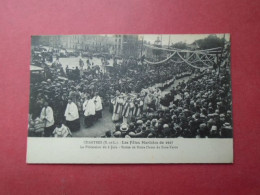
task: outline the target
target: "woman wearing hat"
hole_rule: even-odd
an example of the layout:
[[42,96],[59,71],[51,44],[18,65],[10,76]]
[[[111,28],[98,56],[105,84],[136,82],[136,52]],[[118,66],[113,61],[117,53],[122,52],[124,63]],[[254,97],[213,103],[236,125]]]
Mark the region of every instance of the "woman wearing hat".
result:
[[122,137],[126,137],[125,136],[128,132],[128,125],[126,123],[122,123],[120,127],[120,129]]

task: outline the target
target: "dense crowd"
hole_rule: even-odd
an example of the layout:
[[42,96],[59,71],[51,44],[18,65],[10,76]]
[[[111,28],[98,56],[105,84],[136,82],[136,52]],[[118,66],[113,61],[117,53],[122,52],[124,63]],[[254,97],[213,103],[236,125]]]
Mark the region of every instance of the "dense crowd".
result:
[[[115,129],[111,129],[107,131],[105,137],[224,137],[232,137],[231,99],[230,84],[230,76],[228,72],[222,71],[217,74],[214,70],[201,72],[193,69],[185,64],[174,64],[168,62],[158,66],[138,65],[137,60],[133,59],[123,60],[121,64],[114,63],[114,66],[105,71],[99,66],[95,66],[88,58],[85,63],[80,59],[79,66],[72,70],[67,67],[64,71],[61,65],[57,59],[51,66],[41,63],[45,70],[44,81],[31,82],[30,107],[29,136],[48,136],[63,137],[72,136],[71,132],[79,130],[80,126],[80,117],[84,117],[85,126],[89,127],[95,122],[102,118],[102,109],[107,106],[113,114],[112,119],[115,124]],[[169,94],[162,96],[161,91],[172,85],[177,79],[192,75],[187,82],[180,82]]]
[[115,137],[148,137],[152,138],[157,137],[161,138],[168,137],[175,138],[179,137],[192,138],[206,138],[204,137],[213,138],[231,138],[232,136],[231,94],[230,87],[230,75],[227,73],[219,77],[214,71],[205,71],[204,73],[189,79],[186,83],[180,82],[171,92],[161,99],[160,103],[161,105],[159,109],[155,110],[150,107],[139,117],[132,117],[129,124],[125,123],[116,125],[114,134],[107,132],[106,137],[114,136]]

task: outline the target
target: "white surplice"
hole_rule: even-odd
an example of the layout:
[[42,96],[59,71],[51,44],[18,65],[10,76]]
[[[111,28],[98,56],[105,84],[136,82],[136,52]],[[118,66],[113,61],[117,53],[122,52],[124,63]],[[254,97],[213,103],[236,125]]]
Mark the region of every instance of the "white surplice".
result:
[[45,128],[46,127],[49,127],[53,125],[54,125],[54,120],[53,111],[51,107],[49,105],[47,108],[43,107],[41,112],[40,117],[43,121],[44,120],[45,125],[44,123]]
[[68,103],[66,108],[65,113],[64,115],[67,121],[73,121],[79,118],[78,108],[77,107],[75,103],[73,102],[69,103],[71,104]]

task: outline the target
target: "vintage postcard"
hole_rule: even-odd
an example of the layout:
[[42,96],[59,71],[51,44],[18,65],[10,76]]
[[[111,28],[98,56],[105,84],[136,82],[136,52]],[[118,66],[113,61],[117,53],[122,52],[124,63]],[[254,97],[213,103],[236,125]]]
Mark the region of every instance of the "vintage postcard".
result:
[[160,163],[233,163],[233,136],[231,83],[230,40],[230,34],[186,34],[180,35],[158,34],[128,34],[108,35],[48,35],[31,37],[30,90],[30,99],[27,152],[27,163],[107,164]]

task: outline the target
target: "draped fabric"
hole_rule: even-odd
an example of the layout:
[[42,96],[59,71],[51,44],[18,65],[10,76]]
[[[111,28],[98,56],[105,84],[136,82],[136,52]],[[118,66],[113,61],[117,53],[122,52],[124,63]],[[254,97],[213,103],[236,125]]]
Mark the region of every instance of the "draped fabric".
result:
[[[208,49],[202,50],[196,50],[178,49],[170,49],[157,47],[149,45],[144,45],[148,48],[159,50],[163,50],[165,51],[172,52],[172,54],[165,59],[157,62],[152,62],[146,59],[144,61],[148,64],[153,65],[157,65],[162,64],[170,60],[173,62],[177,63],[181,63],[184,62],[188,65],[192,67],[197,69],[201,69],[201,67],[195,66],[194,63],[197,62],[201,62],[207,68],[211,68],[214,63],[211,58],[213,54],[214,55],[215,55],[214,52],[219,52],[221,49],[221,47]],[[180,53],[184,53],[191,54],[188,58],[185,59]],[[180,58],[180,61],[175,61],[172,59],[174,56]],[[203,61],[199,55],[203,55],[204,58],[205,56],[205,61],[204,59]],[[195,53],[196,58],[192,60],[191,60],[194,56]],[[209,57],[210,55],[210,59]]]

